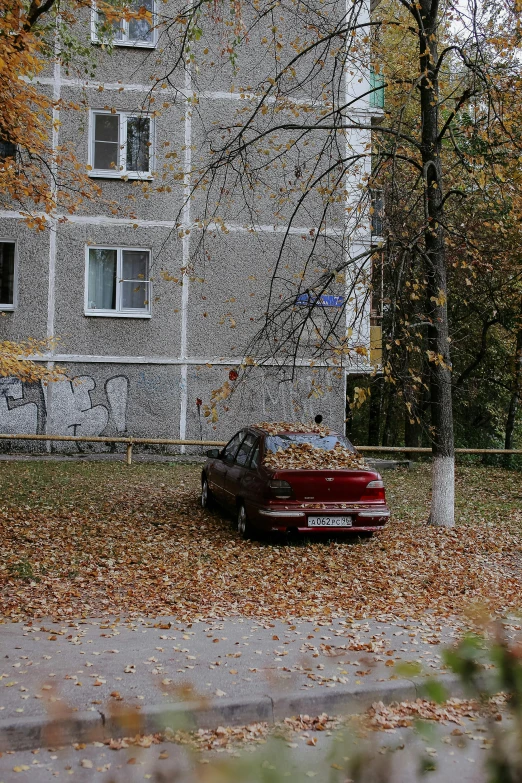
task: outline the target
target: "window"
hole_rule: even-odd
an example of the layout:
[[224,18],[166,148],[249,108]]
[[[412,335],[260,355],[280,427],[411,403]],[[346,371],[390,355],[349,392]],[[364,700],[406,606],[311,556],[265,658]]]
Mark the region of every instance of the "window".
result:
[[249,433],[244,439],[237,454],[236,459],[237,464],[243,466],[247,464],[251,451],[256,439],[253,434]]
[[382,190],[373,189],[370,193],[371,199],[371,232],[373,236],[383,237],[384,233],[384,194]]
[[134,116],[123,112],[113,113],[106,111],[91,111],[91,125],[89,159],[89,164],[91,168],[91,176],[142,178],[151,176],[152,150],[152,121],[150,117],[144,116]]
[[16,156],[17,148],[16,144],[4,138],[0,137],[0,161],[4,160],[8,158],[15,158]]
[[108,43],[113,45],[128,46],[154,47],[156,43],[155,26],[155,5],[154,0],[131,0],[123,5],[117,7],[123,11],[127,9],[131,12],[138,14],[139,11],[143,15],[143,8],[147,14],[146,18],[139,18],[108,20],[105,14],[93,7],[92,22],[92,40],[96,42]]
[[85,314],[90,315],[140,317],[150,317],[150,281],[149,277],[150,261],[150,251],[146,249],[87,247],[86,296]]
[[259,462],[260,451],[259,440],[254,450],[250,464],[250,468],[255,470],[258,466]]
[[383,109],[385,104],[384,76],[380,73],[376,73],[373,67],[370,68],[370,87],[369,104],[371,108],[376,108]]
[[223,450],[222,457],[225,462],[232,464],[239,446],[244,436],[244,431],[241,431],[234,436],[225,447]]
[[15,310],[15,286],[16,260],[15,243],[7,241],[0,241],[0,310]]

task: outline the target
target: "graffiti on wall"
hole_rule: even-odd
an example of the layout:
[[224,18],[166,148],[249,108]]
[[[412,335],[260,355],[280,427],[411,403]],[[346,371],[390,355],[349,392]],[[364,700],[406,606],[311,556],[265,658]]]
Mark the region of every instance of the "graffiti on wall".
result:
[[[71,380],[57,382],[41,389],[36,402],[28,399],[31,395],[31,388],[24,385],[16,378],[0,378],[0,432],[5,433],[36,434],[44,429],[48,434],[94,436],[101,435],[110,423],[119,434],[125,432],[127,427],[127,410],[129,382],[126,376],[116,376],[106,380],[102,394],[94,378],[85,374]],[[98,403],[93,402],[93,396],[104,399]]]
[[249,411],[255,416],[261,415],[266,418],[276,418],[280,420],[311,420],[319,412],[331,414],[332,398],[319,399],[313,392],[317,379],[311,375],[306,375],[292,381],[282,381],[277,378],[266,373],[256,378],[255,382],[240,392],[240,405],[242,410]]
[[24,402],[19,405],[13,404],[13,402],[24,400],[24,391],[22,382],[15,378],[0,378],[0,432],[8,434],[36,434],[38,422],[38,405],[33,402]]
[[304,417],[310,419],[315,415],[314,401],[310,397],[309,391],[313,382],[311,375],[292,383],[286,382],[270,382],[266,377],[262,377],[260,385],[261,401],[261,408],[263,415],[272,415],[276,412],[280,412],[284,420],[297,420]]

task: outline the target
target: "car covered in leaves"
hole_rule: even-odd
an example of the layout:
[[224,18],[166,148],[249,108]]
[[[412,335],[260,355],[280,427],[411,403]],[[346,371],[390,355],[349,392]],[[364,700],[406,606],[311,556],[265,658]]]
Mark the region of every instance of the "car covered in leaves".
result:
[[207,508],[215,502],[235,513],[239,533],[245,538],[255,531],[316,533],[335,530],[346,532],[380,531],[390,514],[386,501],[384,484],[379,473],[367,465],[348,439],[322,426],[282,422],[278,423],[263,423],[242,429],[234,435],[224,448],[207,450],[207,460],[202,471],[202,507]]

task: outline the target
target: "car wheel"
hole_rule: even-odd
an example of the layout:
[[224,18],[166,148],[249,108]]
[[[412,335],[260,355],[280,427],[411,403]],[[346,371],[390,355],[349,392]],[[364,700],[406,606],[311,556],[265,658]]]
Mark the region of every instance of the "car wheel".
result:
[[249,522],[247,516],[245,508],[243,504],[241,504],[238,509],[237,520],[237,530],[239,534],[242,538],[246,539],[250,538],[251,534],[251,527]]
[[211,492],[209,488],[207,479],[203,478],[202,482],[201,499],[201,504],[202,508],[206,509],[210,509],[213,504],[213,498]]

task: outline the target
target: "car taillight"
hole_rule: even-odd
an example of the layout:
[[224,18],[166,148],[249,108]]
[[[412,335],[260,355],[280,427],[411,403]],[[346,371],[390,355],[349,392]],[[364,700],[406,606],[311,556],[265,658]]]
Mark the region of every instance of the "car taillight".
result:
[[283,480],[270,480],[268,485],[270,489],[272,496],[283,499],[287,499],[293,497],[293,491],[291,485],[287,482]]
[[362,502],[366,501],[385,500],[385,493],[384,482],[381,480],[372,480],[367,484],[362,496],[360,499]]
[[384,482],[381,480],[373,480],[367,484],[366,489],[384,489]]

